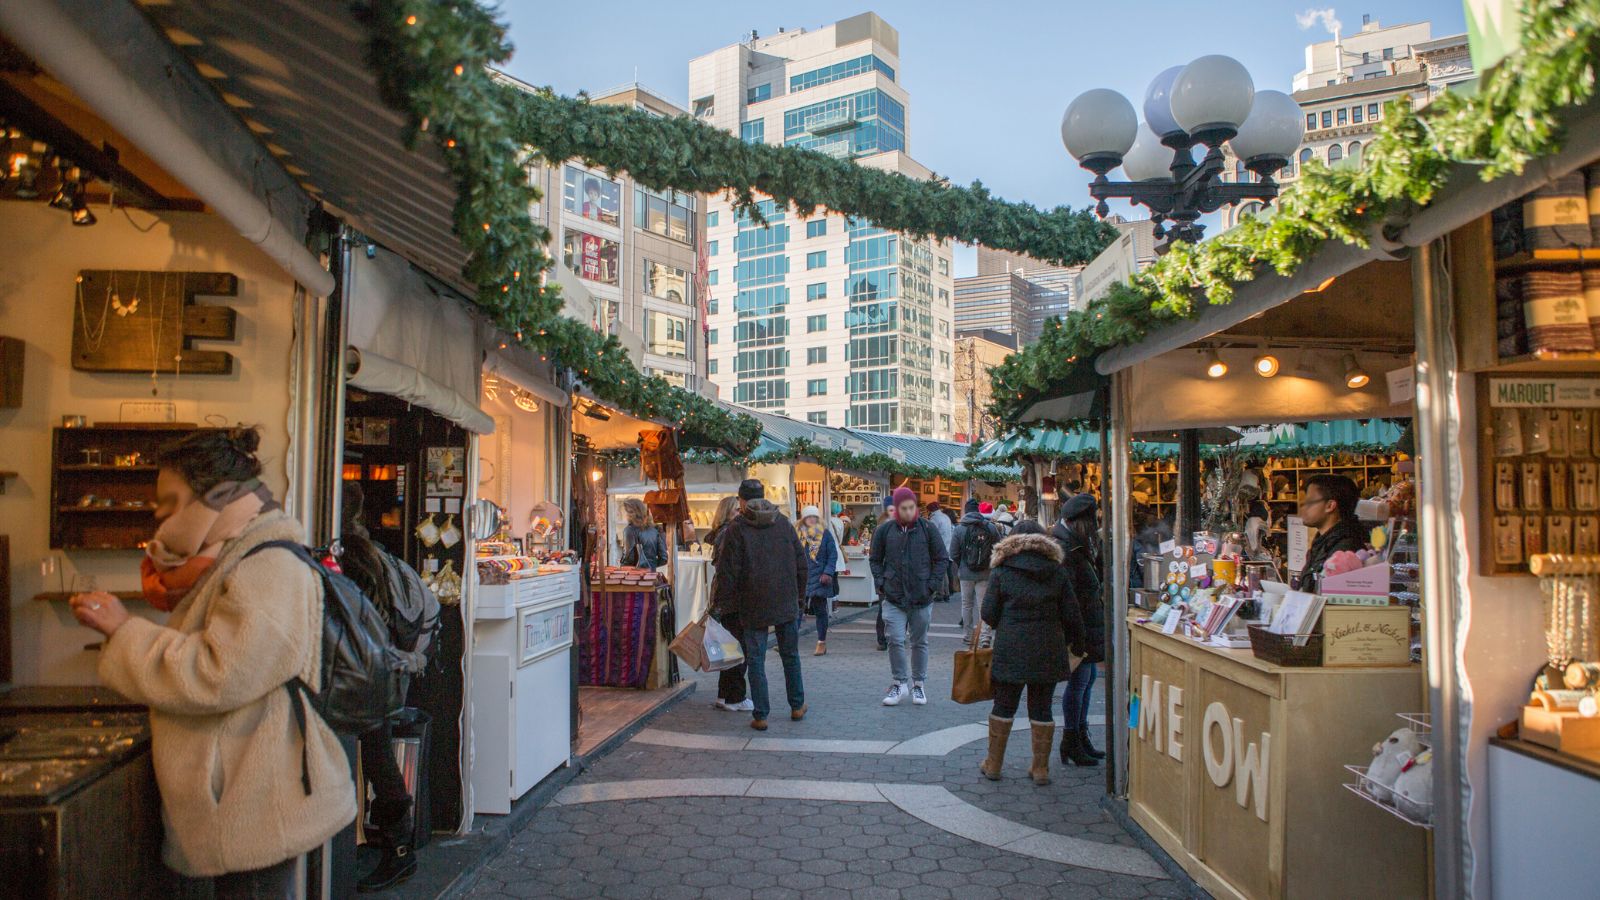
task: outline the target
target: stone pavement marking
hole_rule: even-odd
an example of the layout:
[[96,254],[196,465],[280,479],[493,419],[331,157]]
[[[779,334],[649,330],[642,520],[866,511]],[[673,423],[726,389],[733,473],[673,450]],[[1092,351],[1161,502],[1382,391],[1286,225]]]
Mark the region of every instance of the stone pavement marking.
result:
[[[651,728],[641,729],[630,742],[686,749],[733,751],[880,754],[903,756],[944,756],[969,743],[987,738],[988,730],[985,722],[948,727],[903,741],[883,741],[843,739],[749,738],[720,735],[706,735]],[[1014,719],[1013,730],[1026,730],[1029,726],[1027,718]],[[1094,715],[1089,717],[1090,725],[1104,725],[1104,716]]]
[[1042,860],[1127,875],[1163,879],[1169,876],[1144,850],[1055,834],[1015,822],[973,806],[938,785],[734,778],[691,778],[687,779],[636,779],[569,786],[558,794],[552,805],[567,806],[591,803],[676,797],[746,797],[867,803],[886,802],[940,830],[986,846]]

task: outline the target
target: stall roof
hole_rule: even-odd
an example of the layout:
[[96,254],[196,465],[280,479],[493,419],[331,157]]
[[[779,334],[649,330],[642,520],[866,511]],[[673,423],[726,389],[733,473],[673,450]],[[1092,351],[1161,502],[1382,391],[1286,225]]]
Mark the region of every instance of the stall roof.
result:
[[[958,470],[966,468],[969,445],[927,438],[845,428],[840,430],[868,446],[870,452],[874,451],[897,458],[902,457],[907,464],[921,467]],[[1012,465],[985,466],[986,469],[1020,475],[1020,467]]]
[[1384,233],[1398,236],[1398,243],[1388,244],[1378,235],[1368,249],[1330,240],[1304,265],[1289,277],[1270,272],[1237,286],[1233,303],[1209,307],[1194,319],[1170,325],[1146,335],[1138,344],[1111,349],[1100,356],[1095,368],[1103,374],[1111,374],[1224,331],[1372,261],[1399,256],[1405,248],[1421,246],[1438,239],[1505,204],[1585,166],[1600,156],[1600,100],[1568,109],[1560,117],[1565,140],[1563,149],[1550,157],[1533,161],[1521,173],[1483,182],[1479,166],[1457,165],[1449,180],[1428,205],[1387,226]]
[[[1403,431],[1402,427],[1385,419],[1341,420],[1278,425],[1267,428],[1247,430],[1232,448],[1236,450],[1275,452],[1364,447],[1392,447],[1397,443]],[[1016,455],[1067,458],[1096,456],[1099,452],[1098,432],[1041,428],[1035,427],[988,441],[974,454],[981,461],[1009,459]],[[1162,457],[1177,456],[1178,444],[1159,442],[1138,442],[1138,455]]]

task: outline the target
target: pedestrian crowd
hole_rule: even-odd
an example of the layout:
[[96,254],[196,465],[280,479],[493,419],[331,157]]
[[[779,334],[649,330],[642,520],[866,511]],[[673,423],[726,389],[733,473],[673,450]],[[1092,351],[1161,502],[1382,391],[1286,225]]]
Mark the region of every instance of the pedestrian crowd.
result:
[[[883,706],[928,705],[929,635],[933,604],[959,598],[965,645],[990,655],[991,708],[988,751],[980,768],[986,777],[998,780],[1015,716],[1026,696],[1032,754],[1029,775],[1038,784],[1049,784],[1049,760],[1056,745],[1053,696],[1063,682],[1060,762],[1093,767],[1106,755],[1092,744],[1087,715],[1098,664],[1104,660],[1105,623],[1101,591],[1098,507],[1092,494],[1078,494],[1064,502],[1059,520],[1048,526],[972,499],[955,522],[937,501],[921,506],[915,492],[903,486],[884,499],[884,518],[864,540],[876,593],[878,649],[888,654],[891,681],[881,700]],[[805,506],[794,524],[765,497],[762,482],[751,478],[719,506],[709,540],[713,547],[712,615],[741,641],[745,664],[720,673],[715,706],[750,713],[752,728],[765,732],[771,710],[765,659],[770,639],[777,644],[791,720],[802,720],[807,713],[798,631],[806,614],[817,620],[816,657],[827,654],[827,634],[851,523],[838,503],[826,520],[817,506]]]

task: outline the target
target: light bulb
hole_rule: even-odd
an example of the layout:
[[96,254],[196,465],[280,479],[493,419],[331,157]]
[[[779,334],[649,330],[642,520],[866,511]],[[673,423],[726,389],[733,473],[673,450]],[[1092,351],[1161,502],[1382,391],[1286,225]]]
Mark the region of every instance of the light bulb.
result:
[[1279,372],[1280,362],[1276,356],[1267,353],[1263,353],[1254,359],[1254,368],[1257,374],[1265,378],[1273,377]]
[[1365,387],[1370,381],[1370,377],[1366,371],[1360,367],[1353,352],[1344,356],[1345,381],[1348,388],[1355,390]]
[[1228,366],[1222,359],[1217,351],[1213,349],[1210,355],[1206,371],[1207,376],[1214,379],[1223,377],[1228,372]]

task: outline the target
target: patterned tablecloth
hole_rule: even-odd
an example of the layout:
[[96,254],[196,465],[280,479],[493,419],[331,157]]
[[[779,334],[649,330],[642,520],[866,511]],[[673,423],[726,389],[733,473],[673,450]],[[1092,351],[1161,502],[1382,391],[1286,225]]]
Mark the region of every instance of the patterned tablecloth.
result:
[[580,685],[643,688],[648,686],[660,639],[659,611],[664,587],[644,587],[595,584],[591,588],[589,608],[584,619],[579,641],[580,661]]

